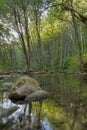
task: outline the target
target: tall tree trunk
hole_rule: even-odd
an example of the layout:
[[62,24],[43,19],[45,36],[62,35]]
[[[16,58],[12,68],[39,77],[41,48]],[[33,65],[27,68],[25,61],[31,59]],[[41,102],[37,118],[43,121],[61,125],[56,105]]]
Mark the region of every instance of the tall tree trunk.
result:
[[[28,72],[30,69],[30,38],[28,24],[28,22],[27,9],[28,8],[23,5],[25,3],[22,3],[23,16],[24,14],[23,19],[25,21],[22,21],[21,16],[20,9],[16,7],[14,8],[13,8],[12,12],[13,10],[14,20],[15,18],[15,23],[18,35],[19,35],[20,40],[22,48],[25,58],[27,69]],[[25,26],[23,29],[23,23],[21,22],[24,22],[24,26]]]
[[56,41],[54,37],[55,33],[54,32],[54,27],[53,25],[51,29],[53,37],[52,38],[53,50],[53,71],[56,71],[57,66],[57,62],[56,49]]
[[38,14],[36,9],[35,16],[35,24],[37,37],[37,41],[38,53],[39,67],[39,69],[42,69],[43,65],[42,67],[42,57],[41,46],[41,42],[40,29],[40,24],[39,26],[40,22],[40,18],[38,18]]
[[[63,58],[62,54],[63,44],[63,36],[62,38],[63,32],[61,32],[60,37],[61,37],[60,40],[60,47],[59,54],[60,58],[59,63],[60,68],[62,68],[62,59],[63,61],[62,57]],[[62,30],[62,25],[61,28]]]
[[22,2],[22,6],[24,15],[25,25],[25,31],[26,41],[25,45],[27,42],[26,54],[27,52],[27,70],[29,71],[31,63],[30,65],[30,62],[31,59],[30,54],[30,36],[29,31],[28,20],[28,16],[27,12],[28,14],[27,8],[25,2],[26,1],[21,0]]
[[72,16],[73,28],[74,26],[75,34],[75,39],[78,46],[78,48],[79,60],[82,68],[83,62],[82,53],[81,42],[79,38],[78,30],[77,27],[75,18],[73,14],[73,12],[71,12]]

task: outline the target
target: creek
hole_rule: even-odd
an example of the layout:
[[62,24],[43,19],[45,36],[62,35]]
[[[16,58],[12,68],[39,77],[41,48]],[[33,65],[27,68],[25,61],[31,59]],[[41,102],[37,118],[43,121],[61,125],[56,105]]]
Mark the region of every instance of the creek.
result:
[[[3,83],[8,82],[12,82],[14,83],[19,76],[9,76],[5,78],[0,80],[0,130],[87,130],[87,82],[81,79],[79,80],[77,77],[68,75],[63,75],[65,74],[60,75],[56,74],[58,75],[51,74],[53,75],[49,75],[43,74],[45,75],[36,75],[31,77],[33,77],[38,81],[42,89],[47,91],[50,93],[50,97],[48,99],[44,100],[42,104],[42,108],[40,110],[40,106],[38,102],[34,102],[32,103],[32,107],[31,120],[29,120],[28,111],[29,113],[29,105],[23,104],[21,105],[12,103],[8,98],[9,87],[7,90],[7,87],[3,88]],[[25,109],[26,106],[26,111]]]

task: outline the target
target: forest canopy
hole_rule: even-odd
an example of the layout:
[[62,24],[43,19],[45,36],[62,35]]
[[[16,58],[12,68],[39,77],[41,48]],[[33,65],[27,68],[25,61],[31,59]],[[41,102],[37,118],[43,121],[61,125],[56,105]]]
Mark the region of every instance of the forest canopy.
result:
[[85,0],[31,0],[0,0],[0,72],[21,70],[30,71],[32,70],[37,71],[55,72],[64,71],[68,71],[72,72],[83,71],[87,71],[87,36],[86,38],[87,30],[87,1]]

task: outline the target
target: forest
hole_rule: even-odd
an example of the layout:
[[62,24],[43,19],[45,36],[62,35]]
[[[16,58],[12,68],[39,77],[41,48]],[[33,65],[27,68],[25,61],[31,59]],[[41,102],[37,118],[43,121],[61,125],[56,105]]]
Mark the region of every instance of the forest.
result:
[[87,38],[86,33],[87,35],[87,1],[85,0],[31,0],[0,0],[0,73],[7,72],[23,71],[30,72],[28,71],[50,72],[87,72]]
[[87,130],[87,0],[0,0],[0,130]]

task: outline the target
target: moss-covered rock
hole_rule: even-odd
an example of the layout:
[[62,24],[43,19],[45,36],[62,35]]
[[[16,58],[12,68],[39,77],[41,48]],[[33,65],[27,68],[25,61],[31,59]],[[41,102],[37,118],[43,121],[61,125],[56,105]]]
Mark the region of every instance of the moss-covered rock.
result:
[[25,101],[29,101],[27,102],[32,101],[36,101],[46,99],[49,95],[49,93],[43,90],[39,90],[35,92],[25,98]]
[[[36,98],[39,97],[40,98],[41,97],[42,99],[41,95],[43,94],[41,93],[40,93],[38,91],[41,90],[41,89],[37,81],[34,79],[30,77],[24,76],[23,76],[19,78],[14,84],[10,90],[8,96],[8,98],[12,100],[12,101],[17,100],[18,101],[19,100],[23,100],[28,96],[30,95],[33,96],[32,97],[32,101],[35,97],[35,95],[31,95],[32,94],[36,92],[37,92],[36,95],[37,94],[39,95],[37,96],[36,97]],[[45,96],[45,92],[44,90],[43,95],[44,98],[46,95]]]

